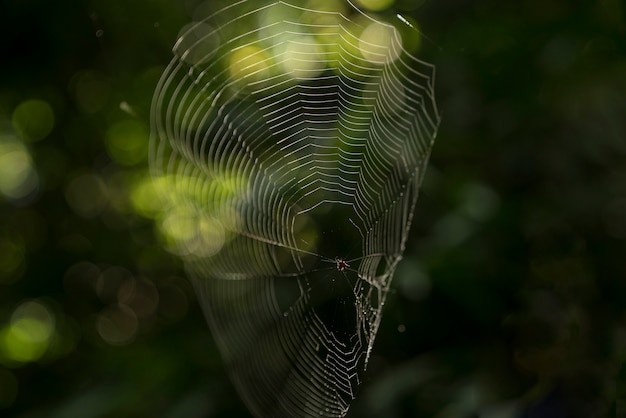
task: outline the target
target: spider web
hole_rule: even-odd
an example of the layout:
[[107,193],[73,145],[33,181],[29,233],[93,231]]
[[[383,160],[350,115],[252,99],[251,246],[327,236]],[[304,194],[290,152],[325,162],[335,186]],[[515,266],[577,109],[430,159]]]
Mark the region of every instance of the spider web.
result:
[[434,68],[405,52],[397,29],[367,16],[351,4],[326,1],[323,7],[292,1],[239,1],[188,26],[174,47],[175,56],[163,74],[154,96],[152,115],[151,167],[154,178],[164,185],[169,212],[186,218],[193,231],[176,242],[232,379],[243,400],[256,417],[345,416],[366,369],[392,276],[402,255],[420,185],[439,120],[434,101]]

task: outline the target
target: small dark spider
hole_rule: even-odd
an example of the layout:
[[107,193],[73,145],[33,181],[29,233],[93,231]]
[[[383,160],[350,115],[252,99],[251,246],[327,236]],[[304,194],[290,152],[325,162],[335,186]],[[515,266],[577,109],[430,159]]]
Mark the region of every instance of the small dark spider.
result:
[[337,269],[342,272],[346,270],[346,269],[350,267],[349,263],[345,260],[344,259],[336,258],[335,260]]

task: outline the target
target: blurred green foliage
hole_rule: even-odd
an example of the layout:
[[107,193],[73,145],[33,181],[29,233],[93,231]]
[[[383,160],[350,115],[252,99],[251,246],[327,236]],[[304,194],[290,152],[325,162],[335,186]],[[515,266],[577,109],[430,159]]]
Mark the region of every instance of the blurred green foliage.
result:
[[[575,417],[607,416],[626,406],[626,7],[620,0],[420,1],[371,1],[370,8],[391,21],[399,13],[424,33],[417,55],[437,65],[437,92],[443,121],[416,213],[406,255],[396,275],[365,382],[350,414],[356,417],[514,417],[533,404],[535,409],[554,408]],[[230,384],[178,258],[168,251],[167,228],[160,228],[155,185],[146,180],[151,96],[181,28],[212,4],[196,0],[76,1],[7,0],[0,3],[0,225],[0,415],[27,417],[248,416]]]

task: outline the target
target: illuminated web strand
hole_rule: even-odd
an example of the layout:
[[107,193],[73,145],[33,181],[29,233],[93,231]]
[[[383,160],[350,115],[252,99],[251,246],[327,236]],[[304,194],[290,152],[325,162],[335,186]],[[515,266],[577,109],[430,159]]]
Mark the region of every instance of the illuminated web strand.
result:
[[[217,243],[211,230],[200,229],[175,244],[182,256],[234,384],[250,411],[257,417],[345,417],[367,365],[392,276],[404,250],[417,196],[439,121],[434,99],[434,68],[405,51],[397,29],[366,16],[350,3],[346,9],[314,10],[292,1],[242,1],[233,3],[189,27],[174,46],[174,58],[164,72],[154,95],[152,114],[151,168],[154,179],[164,184],[167,214],[191,216],[196,224],[223,230],[223,239]],[[338,268],[337,257],[347,262],[347,268]]]

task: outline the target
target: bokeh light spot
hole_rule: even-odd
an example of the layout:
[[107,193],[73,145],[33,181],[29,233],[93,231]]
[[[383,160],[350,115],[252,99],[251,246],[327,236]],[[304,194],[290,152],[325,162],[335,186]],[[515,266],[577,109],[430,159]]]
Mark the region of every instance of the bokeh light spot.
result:
[[0,349],[6,358],[13,362],[26,363],[38,360],[44,355],[48,347],[55,328],[55,318],[51,311],[41,303],[34,301],[28,301],[19,306],[14,312],[11,318],[10,324],[0,331]]
[[105,75],[93,70],[85,70],[75,75],[73,80],[74,84],[74,96],[78,107],[83,113],[92,114],[97,112],[104,108],[109,98],[111,86],[109,80]]
[[377,12],[382,11],[390,7],[394,4],[394,0],[356,0],[360,5],[368,10]]
[[426,298],[430,293],[432,286],[432,281],[422,266],[418,262],[410,260],[405,260],[399,264],[394,280],[399,288],[402,295],[413,302],[417,302]]
[[143,319],[151,316],[156,312],[159,302],[159,294],[155,285],[147,279],[140,278],[131,281],[127,281],[120,286],[118,293],[118,300],[133,309],[133,310],[138,317]]
[[77,177],[70,182],[65,192],[66,199],[71,208],[79,215],[86,218],[92,218],[100,214],[106,205],[108,201],[106,186],[98,176],[91,174],[86,174]]
[[18,273],[24,262],[24,253],[25,249],[23,240],[19,239],[19,237],[13,237],[5,236],[0,238],[0,261],[0,283],[9,284],[15,282],[19,277]]
[[123,120],[115,124],[107,131],[105,143],[108,153],[113,160],[123,165],[131,166],[144,161],[147,157],[149,136],[146,128],[141,122],[133,120]]
[[35,99],[22,102],[14,111],[12,119],[13,125],[15,129],[23,140],[29,142],[33,142],[41,140],[47,137],[51,132],[54,126],[55,120],[55,115],[50,105],[42,100]]
[[166,213],[160,225],[160,231],[170,251],[179,255],[194,255],[204,257],[211,256],[220,251],[226,239],[223,224],[217,219],[204,215],[204,216],[190,209],[180,206]]
[[15,310],[11,318],[11,325],[17,334],[21,335],[25,339],[37,342],[41,342],[48,341],[54,329],[54,317],[48,308],[36,301],[30,301],[22,304]]
[[225,240],[225,232],[222,223],[216,219],[208,217],[202,217],[200,220],[199,226],[192,251],[195,255],[202,256],[211,256],[220,251],[224,244]]
[[96,320],[96,328],[99,334],[104,341],[111,345],[125,345],[133,341],[138,329],[138,320],[136,315],[133,310],[123,304],[115,307],[107,309],[98,316]]
[[95,284],[95,291],[103,302],[113,304],[118,302],[118,299],[120,287],[127,283],[134,283],[134,275],[127,269],[121,266],[111,266],[102,272],[102,273],[98,278]]
[[359,40],[359,46],[362,56],[369,61],[374,63],[383,64],[389,61],[394,61],[399,57],[401,49],[401,45],[395,45],[394,40],[396,39],[395,34],[395,28],[375,22],[367,26],[363,31]]
[[130,197],[133,208],[135,212],[144,217],[154,219],[163,211],[163,203],[161,198],[159,192],[166,190],[166,180],[163,178],[157,178],[153,179],[147,175],[141,177],[132,185]]
[[188,211],[182,209],[179,211],[172,211],[166,215],[162,223],[162,231],[170,242],[174,244],[189,242],[196,236],[196,217]]
[[242,80],[246,78],[250,78],[249,82],[260,80],[264,78],[268,68],[268,64],[267,64],[269,57],[266,53],[256,46],[245,46],[245,47],[235,50],[230,57],[229,68],[229,72],[232,78],[236,80]]
[[0,133],[0,192],[10,199],[17,200],[25,198],[37,190],[39,185],[39,178],[35,170],[30,154],[25,146],[10,136],[6,136]]
[[493,190],[483,184],[477,183],[469,183],[462,189],[461,194],[462,202],[461,211],[471,218],[477,221],[484,221],[490,218],[495,212],[499,205],[499,198]]
[[[345,1],[341,0],[308,0],[306,8],[313,11],[317,10],[335,13],[341,13],[345,15],[348,14],[348,6]],[[309,13],[313,16],[317,16],[330,17],[334,18],[337,16],[329,15],[324,16],[318,13]],[[307,17],[306,13],[304,17]]]
[[292,39],[285,43],[285,48],[283,66],[286,72],[296,78],[303,77],[313,77],[318,75],[325,67],[325,63],[322,49],[312,37],[308,36],[304,36]]
[[443,248],[451,248],[460,244],[474,232],[475,228],[475,223],[470,221],[466,217],[456,213],[449,213],[449,214],[440,219],[433,227],[434,234],[433,239],[436,246]]

